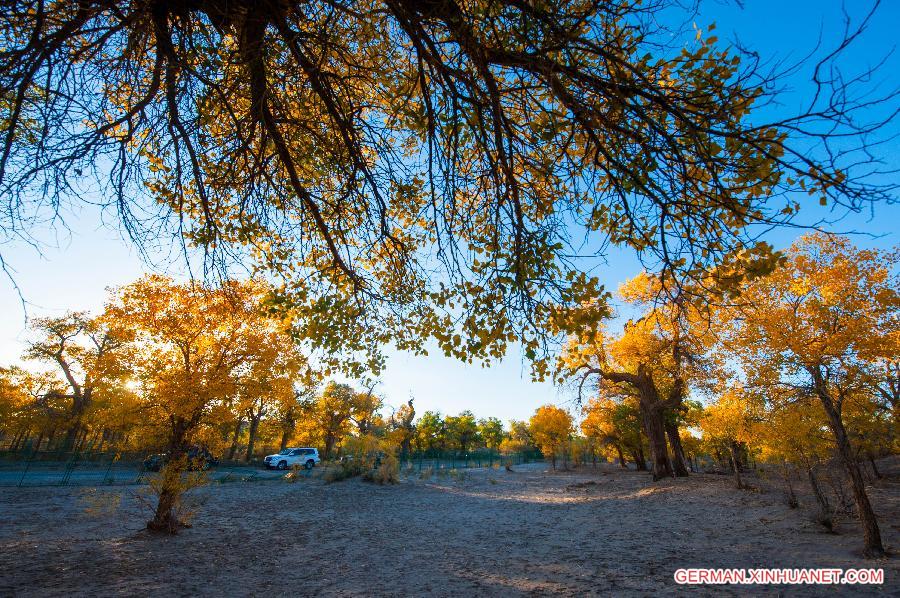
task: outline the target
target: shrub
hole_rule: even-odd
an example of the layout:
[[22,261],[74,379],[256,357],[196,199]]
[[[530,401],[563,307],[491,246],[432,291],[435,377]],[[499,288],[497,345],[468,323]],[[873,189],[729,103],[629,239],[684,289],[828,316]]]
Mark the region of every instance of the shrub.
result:
[[381,456],[380,463],[376,465],[373,469],[368,469],[364,475],[364,479],[379,484],[391,484],[399,482],[399,462],[392,452],[388,452]]
[[449,471],[450,477],[459,482],[466,480],[466,473],[467,472],[454,468]]

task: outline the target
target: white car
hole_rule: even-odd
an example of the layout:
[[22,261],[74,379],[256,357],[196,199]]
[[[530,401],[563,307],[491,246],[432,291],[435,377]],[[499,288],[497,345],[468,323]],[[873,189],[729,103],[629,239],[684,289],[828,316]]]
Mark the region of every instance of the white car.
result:
[[304,447],[300,448],[288,448],[284,449],[277,454],[266,456],[264,460],[266,468],[275,468],[281,470],[292,468],[295,466],[301,466],[307,469],[311,469],[320,462],[320,457],[316,448],[311,448]]

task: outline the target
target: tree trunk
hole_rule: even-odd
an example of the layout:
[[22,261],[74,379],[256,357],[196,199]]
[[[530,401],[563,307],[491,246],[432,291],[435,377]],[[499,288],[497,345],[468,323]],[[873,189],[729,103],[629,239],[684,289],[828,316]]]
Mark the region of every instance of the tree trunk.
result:
[[744,486],[741,479],[739,462],[737,447],[738,449],[737,443],[732,441],[730,444],[730,454],[731,462],[735,478],[736,486],[739,490],[744,488]]
[[821,512],[820,517],[820,522],[831,531],[833,525],[833,512],[826,496],[822,490],[814,471],[814,466],[808,464],[807,467],[809,481]]
[[672,449],[672,464],[675,476],[680,477],[687,477],[689,474],[685,462],[686,461],[679,433],[678,427],[676,423],[667,421],[665,424],[665,430],[668,437],[669,443]]
[[186,440],[189,426],[185,420],[180,418],[173,422],[168,445],[168,461],[163,468],[158,498],[158,503],[152,520],[147,523],[147,528],[152,531],[164,532],[174,534],[183,524],[178,519],[176,509],[183,490],[181,477],[186,465]]
[[281,439],[280,444],[280,450],[284,450],[287,446],[289,439],[289,433],[286,429],[284,430],[283,430]]
[[860,469],[854,455],[838,407],[833,400],[820,373],[815,373],[815,384],[817,393],[829,419],[830,426],[835,437],[839,456],[845,467],[851,482],[855,501],[864,533],[864,553],[866,557],[877,558],[883,557],[885,553],[876,516],[869,500]]
[[786,499],[789,507],[793,509],[798,507],[799,503],[790,478],[791,478],[790,474],[784,461],[782,464],[782,474],[785,485],[785,489]]
[[233,460],[236,454],[241,427],[243,422],[243,418],[238,418],[232,435],[232,439],[227,458],[229,460]]
[[673,477],[673,471],[668,455],[664,425],[661,408],[651,405],[646,405],[642,399],[641,410],[644,430],[648,438],[650,449],[651,466],[650,470],[654,481],[667,477]]
[[646,460],[642,449],[643,448],[639,447],[635,450],[631,450],[630,453],[638,471],[647,471]]
[[869,455],[868,458],[870,464],[874,475],[876,479],[882,479],[883,477],[877,467],[874,459],[872,455]]
[[335,435],[329,432],[325,437],[325,442],[323,458],[325,461],[329,460],[332,450],[336,441]]
[[250,425],[248,433],[248,444],[245,456],[245,462],[250,462],[253,456],[255,441],[261,416],[260,414],[251,414],[250,419]]
[[80,424],[76,422],[71,425],[67,430],[63,443],[63,447],[65,451],[69,451],[73,450],[78,436],[80,432]]
[[627,469],[627,464],[626,464],[621,445],[617,443],[615,446],[618,456],[619,464],[621,468]]
[[82,421],[88,406],[92,392],[90,388],[84,388],[81,393],[76,392],[73,397],[73,402],[71,414],[71,423],[66,435],[64,445],[66,451],[71,451],[76,449],[76,444],[79,435],[83,430]]

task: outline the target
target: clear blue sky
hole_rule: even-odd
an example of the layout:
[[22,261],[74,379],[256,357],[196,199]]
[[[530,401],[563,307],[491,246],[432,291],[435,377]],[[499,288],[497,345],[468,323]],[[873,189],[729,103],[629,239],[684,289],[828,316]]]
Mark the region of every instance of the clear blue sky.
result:
[[[69,230],[43,231],[43,256],[26,244],[8,245],[1,248],[27,303],[28,316],[57,315],[69,310],[99,310],[105,298],[105,288],[130,282],[149,269],[116,230],[104,225],[98,210],[86,205],[77,212],[65,214]],[[539,405],[549,402],[566,405],[573,399],[567,390],[533,382],[515,347],[503,362],[487,369],[450,360],[434,350],[428,358],[392,353],[380,389],[391,405],[399,405],[414,395],[417,411],[434,410],[453,414],[469,408],[479,417],[496,416],[504,420],[528,418]],[[719,37],[728,41],[738,38],[745,45],[757,50],[763,58],[799,59],[814,47],[820,34],[827,48],[840,36],[843,26],[841,3],[836,0],[749,0],[743,9],[726,0],[707,0],[696,23],[703,28],[715,20]],[[855,68],[874,63],[894,48],[896,26],[900,21],[900,0],[887,0],[862,42],[847,55],[849,67]],[[833,225],[834,230],[857,230],[879,236],[856,238],[858,245],[884,247],[900,243],[900,206],[879,206],[874,213],[854,214]],[[25,313],[16,290],[9,281],[0,277],[0,365],[17,361],[23,347]],[[611,289],[638,272],[637,261],[629,254],[615,253],[609,256],[609,265],[599,273],[606,286]],[[881,72],[890,86],[900,84],[900,56],[892,56]],[[804,98],[804,78],[798,79],[793,92],[785,97],[785,109],[795,108]],[[772,233],[769,240],[777,247],[787,246],[798,233],[795,229]],[[801,213],[806,222],[829,215],[816,207]],[[858,17],[866,1],[848,0],[848,8]],[[885,154],[897,156],[900,150],[896,142]]]

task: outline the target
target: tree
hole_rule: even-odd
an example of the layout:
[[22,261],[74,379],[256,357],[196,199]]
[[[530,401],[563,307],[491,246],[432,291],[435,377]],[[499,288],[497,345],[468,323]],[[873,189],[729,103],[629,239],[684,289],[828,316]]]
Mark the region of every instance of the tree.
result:
[[334,449],[350,431],[351,418],[357,397],[357,393],[348,384],[341,384],[331,381],[326,385],[321,394],[314,402],[311,415],[314,423],[321,431],[324,446],[323,459],[328,460],[331,456]]
[[503,454],[509,454],[527,451],[535,449],[535,443],[533,438],[527,421],[511,420],[509,423],[509,432],[501,444],[500,449]]
[[562,369],[572,375],[581,375],[580,388],[587,376],[593,374],[600,375],[601,382],[615,385],[617,393],[637,398],[643,429],[649,441],[651,461],[651,471],[654,481],[674,474],[666,442],[666,412],[679,404],[682,394],[680,383],[671,381],[669,394],[661,394],[659,379],[664,376],[673,353],[668,343],[657,335],[650,320],[644,319],[629,322],[619,338],[610,339],[600,329],[571,338],[561,359]]
[[102,318],[93,318],[83,312],[75,312],[56,318],[40,318],[33,321],[32,328],[38,336],[29,343],[24,357],[51,363],[59,369],[69,387],[68,397],[71,401],[64,444],[67,450],[73,449],[80,434],[85,433],[85,417],[97,399],[97,394],[109,389],[126,375],[122,350],[126,337],[122,330],[118,329]]
[[[800,190],[851,208],[889,197],[892,188],[862,164],[892,132],[870,109],[885,104],[871,95],[869,72],[822,80],[805,109],[768,123],[756,109],[777,100],[781,79],[751,52],[721,44],[708,27],[697,34],[671,21],[694,18],[677,0],[533,4],[513,0],[424,2],[404,0],[254,2],[250,0],[86,0],[79,2],[12,0],[0,7],[4,36],[0,65],[0,194],[9,200],[0,229],[26,231],[99,180],[135,238],[168,222],[221,266],[233,255],[249,256],[282,282],[274,305],[295,322],[295,333],[329,352],[367,352],[372,369],[382,366],[377,349],[392,339],[401,348],[422,351],[430,337],[448,354],[495,359],[518,337],[543,376],[543,336],[564,331],[556,310],[600,298],[600,284],[568,259],[584,235],[633,249],[651,267],[683,278],[706,272],[739,249],[765,255],[753,231],[789,220],[799,205],[785,198]],[[827,73],[860,30],[849,27],[846,40],[815,69]],[[160,219],[133,216],[157,205]]]
[[898,308],[900,301],[896,268],[899,253],[857,249],[844,237],[815,234],[802,237],[791,248],[783,265],[771,274],[748,285],[738,308],[724,317],[735,323],[730,346],[742,360],[744,370],[754,386],[779,389],[775,396],[815,396],[824,411],[840,459],[849,477],[864,533],[865,551],[870,557],[884,554],[878,524],[868,496],[847,425],[845,409],[856,394],[870,390],[866,381],[877,374],[885,361],[895,358],[898,353]]
[[218,288],[208,288],[195,283],[177,284],[165,277],[150,275],[119,289],[107,309],[107,317],[128,329],[135,356],[131,365],[142,388],[147,419],[161,428],[169,458],[154,517],[148,524],[149,529],[174,533],[182,523],[177,519],[176,510],[181,491],[180,473],[186,466],[186,450],[198,436],[214,405],[225,401],[237,393],[238,386],[234,373],[247,358],[246,337],[256,323],[260,307],[254,285],[229,282]]
[[700,422],[704,440],[709,445],[716,445],[730,455],[730,462],[738,489],[743,489],[744,485],[741,478],[741,461],[739,453],[740,447],[750,448],[754,446],[756,424],[763,416],[763,402],[760,397],[747,393],[743,387],[736,385],[723,390],[716,403],[707,408]]
[[351,415],[351,419],[356,427],[358,435],[363,436],[372,433],[375,420],[379,417],[378,413],[384,405],[384,399],[374,393],[376,383],[372,382],[364,392],[357,392],[355,398]]
[[617,401],[608,397],[597,397],[589,401],[582,409],[584,417],[581,423],[581,430],[586,437],[595,439],[602,444],[612,447],[621,467],[627,468],[625,453],[629,453],[638,471],[647,471],[644,453],[644,443],[638,403],[633,397],[625,396]]
[[37,432],[38,438],[33,446],[33,450],[38,450],[45,435],[52,439],[58,427],[65,425],[68,420],[69,411],[68,400],[63,389],[64,385],[55,374],[48,372],[34,373],[17,366],[6,368],[0,368],[0,438],[4,439],[12,433],[13,439],[9,449],[15,451],[29,443],[31,434]]
[[447,416],[444,420],[445,433],[448,440],[459,452],[464,453],[478,440],[478,426],[475,417],[471,411],[465,410],[457,416]]
[[478,420],[478,434],[487,448],[494,450],[498,449],[504,437],[503,423],[498,418],[492,417]]
[[427,451],[444,450],[446,447],[446,429],[444,421],[440,413],[430,411],[426,411],[419,419],[416,424],[416,444],[419,451]]
[[239,409],[249,422],[247,447],[244,459],[249,462],[252,458],[259,425],[264,416],[279,410],[283,413],[294,408],[295,394],[295,383],[304,376],[308,379],[308,364],[297,345],[280,323],[259,313],[255,316],[242,340],[246,358],[232,374],[236,377]]
[[573,421],[571,416],[567,411],[552,405],[546,405],[538,408],[529,421],[529,430],[535,442],[545,457],[550,456],[553,468],[556,468],[557,455],[561,454],[565,455],[566,444],[573,430]]
[[[714,281],[707,284],[685,285],[669,291],[664,290],[668,282],[664,277],[644,272],[625,282],[618,291],[622,299],[641,310],[640,317],[628,321],[620,335],[609,335],[602,325],[593,324],[575,311],[575,315],[585,322],[580,330],[570,336],[564,352],[558,361],[559,382],[569,378],[578,379],[579,395],[588,376],[599,376],[598,389],[612,396],[630,396],[637,399],[644,432],[649,443],[653,480],[674,475],[687,477],[688,471],[679,428],[687,411],[686,398],[692,389],[708,386],[718,370],[715,346],[716,332],[711,323],[711,301],[716,293],[726,293],[725,288]],[[755,259],[752,264],[738,260],[730,274],[738,281],[764,274],[775,266],[777,259]]]
[[391,417],[391,421],[392,435],[394,439],[394,444],[400,448],[401,455],[406,456],[410,454],[413,441],[416,437],[417,428],[414,422],[415,416],[415,410],[413,406],[413,400],[411,397],[406,404],[401,405]]

